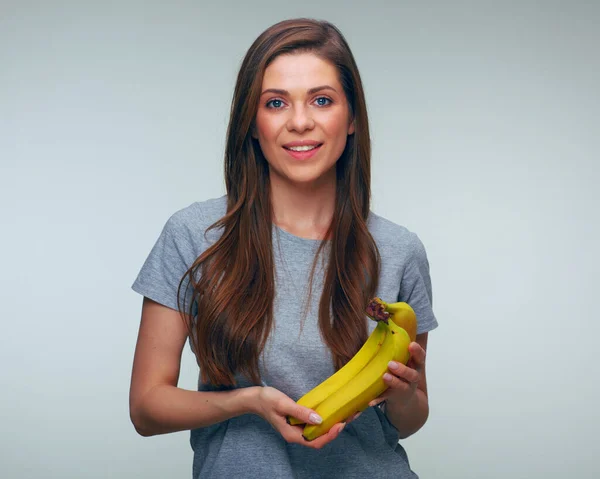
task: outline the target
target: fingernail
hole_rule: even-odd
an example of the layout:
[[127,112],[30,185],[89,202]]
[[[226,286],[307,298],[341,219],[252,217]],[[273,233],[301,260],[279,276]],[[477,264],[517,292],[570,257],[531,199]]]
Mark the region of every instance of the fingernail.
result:
[[346,425],[346,423],[343,423],[341,427],[339,428],[338,433],[338,434],[342,432]]
[[310,413],[309,418],[310,421],[315,424],[321,424],[322,422],[322,418],[318,415],[315,413]]
[[383,379],[385,380],[389,380],[388,381],[392,379],[392,375],[388,374],[390,373],[386,373],[383,375]]
[[390,369],[394,369],[394,370],[398,369],[398,364],[396,362],[392,361],[391,360],[388,364],[388,366]]

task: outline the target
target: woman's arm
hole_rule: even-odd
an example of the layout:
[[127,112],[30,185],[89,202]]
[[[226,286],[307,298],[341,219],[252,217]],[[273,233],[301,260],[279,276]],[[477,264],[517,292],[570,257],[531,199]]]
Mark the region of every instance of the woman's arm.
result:
[[302,436],[303,427],[289,425],[285,419],[290,416],[301,419],[306,423],[316,423],[314,410],[301,406],[283,393],[271,387],[255,386],[225,391],[197,391],[185,390],[177,387],[181,357],[188,333],[179,313],[145,297],[143,302],[141,323],[134,358],[129,399],[131,420],[137,432],[144,437],[205,427],[248,413],[255,414],[267,421],[286,441],[317,449],[336,439],[343,428],[343,424],[332,428],[328,433],[308,443]]
[[258,387],[253,387],[221,392],[201,392],[182,389],[177,387],[179,377],[181,356],[188,334],[180,313],[144,297],[140,328],[134,358],[131,380],[129,404],[131,420],[137,432],[143,436],[149,436],[204,427],[250,412]]
[[[401,440],[408,437],[418,431],[425,423],[429,414],[429,408],[427,390],[425,366],[425,353],[427,345],[427,332],[416,336],[416,342],[422,349],[422,357],[415,356],[407,363],[408,368],[400,366],[400,372],[389,371],[393,374],[392,382],[388,383],[391,389],[396,389],[390,392],[385,404],[385,414],[398,431]],[[410,380],[417,379],[414,386],[402,379]],[[397,374],[403,379],[396,377]]]

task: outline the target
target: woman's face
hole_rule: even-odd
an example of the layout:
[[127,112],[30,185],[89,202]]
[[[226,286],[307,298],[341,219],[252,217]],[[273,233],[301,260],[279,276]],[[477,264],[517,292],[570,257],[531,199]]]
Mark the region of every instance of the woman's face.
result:
[[[337,69],[333,65],[310,53],[280,55],[269,65],[264,74],[259,105],[256,117],[256,128],[251,135],[258,140],[263,153],[269,164],[271,176],[275,175],[281,180],[303,186],[307,186],[329,181],[335,182],[335,165],[344,150],[348,135],[354,134],[354,124],[351,120],[348,105],[342,86],[339,81]],[[307,142],[319,145],[314,151],[296,153],[290,150],[295,142]]]

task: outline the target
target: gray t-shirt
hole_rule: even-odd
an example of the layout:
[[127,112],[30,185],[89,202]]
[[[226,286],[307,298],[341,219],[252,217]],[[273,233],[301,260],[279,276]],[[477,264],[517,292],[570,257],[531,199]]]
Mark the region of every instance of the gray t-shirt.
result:
[[[406,452],[399,442],[397,431],[379,407],[369,407],[354,421],[348,424],[337,439],[318,450],[295,444],[288,444],[267,422],[257,415],[247,414],[207,427],[191,431],[190,443],[194,452],[193,478],[329,478],[366,478],[373,479],[418,477],[410,468]],[[334,373],[331,355],[321,338],[318,327],[318,306],[323,284],[324,262],[318,261],[314,277],[310,308],[300,329],[304,300],[307,295],[310,270],[319,241],[298,237],[274,225],[273,234],[276,292],[274,302],[274,325],[259,366],[263,384],[274,387],[296,400]],[[222,231],[214,228],[204,237],[205,229],[226,214],[226,195],[192,204],[176,212],[170,217],[132,286],[133,290],[170,308],[177,309],[177,287],[182,276],[198,256],[217,240]],[[389,302],[406,301],[417,312],[418,334],[433,330],[438,324],[432,309],[432,293],[428,261],[424,247],[417,235],[371,211],[367,223],[380,251],[382,263],[379,285],[376,295]],[[241,388],[251,385],[244,377],[236,376]],[[212,386],[199,381],[198,390],[215,390]],[[365,317],[370,334],[376,323]],[[328,253],[325,247],[323,261],[327,261]]]

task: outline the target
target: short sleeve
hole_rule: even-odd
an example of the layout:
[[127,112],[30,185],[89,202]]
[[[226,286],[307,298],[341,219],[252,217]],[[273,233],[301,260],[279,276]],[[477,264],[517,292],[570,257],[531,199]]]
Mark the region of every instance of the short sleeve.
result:
[[[182,212],[177,212],[169,218],[164,226],[160,235],[150,252],[132,286],[134,291],[174,310],[178,310],[178,299],[177,295],[180,282],[183,277],[196,259],[196,256],[190,236],[190,232],[183,218]],[[185,311],[188,311],[192,291],[187,278],[182,285],[180,301]]]
[[425,333],[438,327],[438,323],[432,305],[432,287],[429,264],[425,248],[422,242],[415,233],[411,233],[412,237],[411,246],[408,255],[401,282],[398,301],[407,302],[413,309],[417,317],[417,334]]

